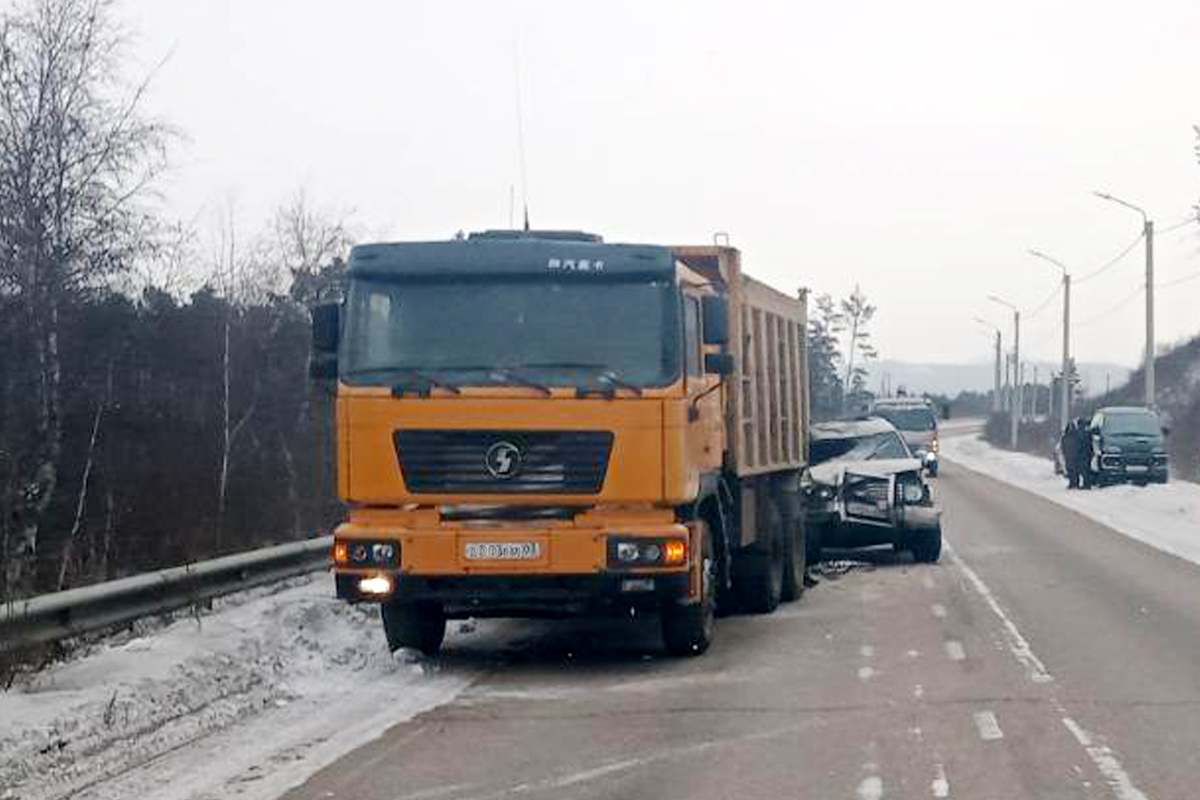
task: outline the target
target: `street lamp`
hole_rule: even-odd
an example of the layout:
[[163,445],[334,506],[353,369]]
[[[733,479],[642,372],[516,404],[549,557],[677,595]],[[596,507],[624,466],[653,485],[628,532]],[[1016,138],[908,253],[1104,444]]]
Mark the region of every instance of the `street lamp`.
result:
[[1140,214],[1143,220],[1146,258],[1146,276],[1145,280],[1146,306],[1145,320],[1146,324],[1145,362],[1144,366],[1145,386],[1145,403],[1152,409],[1156,404],[1154,324],[1154,276],[1153,251],[1154,223],[1142,208],[1106,193],[1094,191],[1094,195],[1101,199],[1115,203],[1135,211]]
[[1012,310],[1014,315],[1014,341],[1013,352],[1015,377],[1014,378],[1015,389],[1010,407],[1010,446],[1013,450],[1017,450],[1018,436],[1018,419],[1019,411],[1022,407],[1022,389],[1019,376],[1020,355],[1019,351],[1020,339],[1020,312],[1018,307],[1003,299],[993,295],[988,295],[989,300],[1004,306]]
[[1061,270],[1062,274],[1064,294],[1063,317],[1063,337],[1061,381],[1060,418],[1059,430],[1065,430],[1070,418],[1070,407],[1071,391],[1069,379],[1070,361],[1070,291],[1071,287],[1070,274],[1065,264],[1038,250],[1029,249],[1030,255],[1048,262]]
[[1002,337],[1001,330],[991,322],[980,317],[973,317],[976,322],[986,326],[994,331],[995,337],[994,393],[993,394],[993,413],[998,412],[1002,409],[1001,402],[1001,365]]

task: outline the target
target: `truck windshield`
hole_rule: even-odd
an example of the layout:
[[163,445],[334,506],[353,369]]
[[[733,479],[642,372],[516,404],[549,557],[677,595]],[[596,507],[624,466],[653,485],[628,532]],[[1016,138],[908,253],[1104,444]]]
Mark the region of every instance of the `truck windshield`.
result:
[[359,279],[353,280],[348,297],[342,356],[342,380],[357,385],[389,383],[414,370],[457,384],[517,384],[530,381],[553,385],[584,385],[613,380],[636,387],[669,385],[676,379],[680,368],[677,289],[669,281],[429,280]]
[[1105,413],[1103,426],[1104,432],[1111,435],[1135,435],[1156,437],[1161,435],[1161,426],[1157,417],[1150,413]]

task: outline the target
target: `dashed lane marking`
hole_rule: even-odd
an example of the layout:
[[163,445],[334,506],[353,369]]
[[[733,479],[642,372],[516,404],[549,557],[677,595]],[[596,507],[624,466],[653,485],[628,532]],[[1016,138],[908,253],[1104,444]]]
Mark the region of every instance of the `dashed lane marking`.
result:
[[946,775],[945,769],[942,763],[935,764],[935,772],[933,780],[931,782],[931,792],[934,798],[950,798],[950,785]]
[[965,649],[961,642],[955,640],[945,641],[944,647],[949,658],[955,661],[964,661],[966,657]]
[[994,713],[990,711],[982,711],[974,713],[974,721],[980,737],[983,741],[995,741],[1003,738],[1003,732]]
[[975,571],[965,563],[953,548],[943,541],[943,548],[952,560],[1001,621],[1004,628],[1010,651],[1027,670],[1030,678],[1035,683],[1048,683],[1054,680],[1038,657],[1034,654],[1030,645],[1015,624],[1008,616],[988,587]]
[[931,611],[934,617],[940,619],[944,619],[947,615],[947,611],[945,606],[941,604],[933,604],[931,607]]

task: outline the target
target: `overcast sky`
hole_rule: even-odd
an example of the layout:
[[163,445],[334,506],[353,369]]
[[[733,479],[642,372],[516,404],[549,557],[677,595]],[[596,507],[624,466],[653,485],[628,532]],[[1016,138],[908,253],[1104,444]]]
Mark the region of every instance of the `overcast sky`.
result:
[[[1004,325],[1007,347],[1011,315],[984,299],[994,292],[1033,312],[1059,281],[1054,268],[1025,254],[1040,247],[1083,275],[1123,249],[1141,230],[1138,214],[1093,198],[1090,190],[1101,188],[1146,208],[1161,228],[1185,219],[1200,195],[1193,125],[1200,123],[1200,3],[1189,0],[819,2],[404,2],[261,0],[125,0],[118,11],[138,34],[137,57],[146,65],[171,54],[154,82],[147,107],[185,132],[165,197],[175,215],[201,218],[230,196],[248,233],[300,185],[318,205],[349,211],[363,237],[398,239],[446,238],[456,231],[507,226],[514,187],[519,207],[522,189],[516,118],[514,53],[519,51],[529,204],[534,227],[586,228],[614,241],[705,243],[721,230],[742,250],[745,270],[783,289],[847,294],[857,282],[879,307],[873,331],[883,357],[954,362],[989,358],[989,342],[972,317],[980,314]],[[1073,335],[1080,359],[1136,363],[1144,340],[1144,302],[1136,298],[1105,316],[1143,282],[1141,247],[1075,292]],[[1200,332],[1200,279],[1160,291],[1158,340],[1165,343]],[[1156,238],[1160,282],[1200,273],[1200,238],[1194,225]],[[1022,339],[1031,355],[1052,360],[1060,350],[1060,299],[1027,321]]]

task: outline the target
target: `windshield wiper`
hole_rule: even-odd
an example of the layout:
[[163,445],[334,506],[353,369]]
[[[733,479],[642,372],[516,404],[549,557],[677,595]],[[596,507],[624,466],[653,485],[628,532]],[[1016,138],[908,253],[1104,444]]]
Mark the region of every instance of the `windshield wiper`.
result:
[[536,363],[524,363],[519,366],[530,368],[563,369],[578,369],[598,371],[597,379],[616,387],[628,390],[640,397],[643,393],[642,387],[628,382],[622,379],[613,371],[602,364],[581,362],[540,362]]
[[419,392],[423,389],[428,392],[434,388],[441,388],[458,396],[461,392],[458,386],[416,367],[386,367],[354,370],[346,374],[350,375],[381,372],[395,372],[410,376],[423,384],[422,386],[413,386],[403,381],[392,385],[392,395],[401,395],[410,389],[414,389]]
[[493,371],[500,376],[510,380],[520,385],[537,390],[548,397],[553,394],[549,387],[534,381],[518,373],[514,367],[493,367]]

